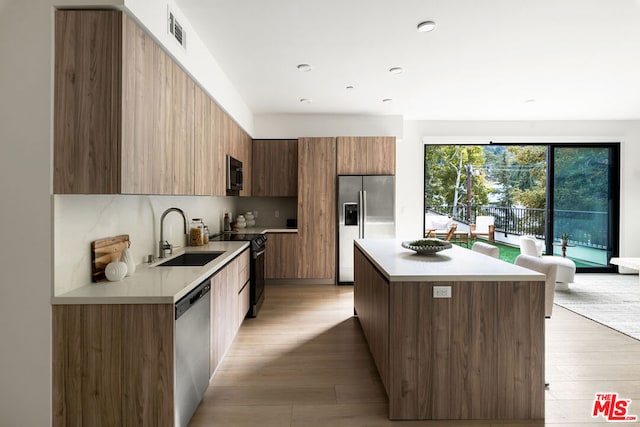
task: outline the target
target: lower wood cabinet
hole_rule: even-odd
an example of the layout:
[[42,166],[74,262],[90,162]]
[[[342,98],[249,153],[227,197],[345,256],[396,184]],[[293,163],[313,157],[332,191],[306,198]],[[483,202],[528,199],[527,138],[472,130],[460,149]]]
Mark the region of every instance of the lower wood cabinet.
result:
[[233,341],[241,324],[248,311],[250,302],[249,285],[250,254],[248,248],[217,273],[211,279],[211,317],[210,375],[213,375]]
[[54,426],[120,426],[129,425],[152,426],[174,426],[174,304],[127,304],[109,305],[88,304],[84,305],[56,305],[52,307],[52,324],[53,340],[52,347],[53,395],[52,422]]
[[358,318],[370,348],[375,363],[385,389],[389,390],[389,362],[388,358],[389,350],[389,283],[373,265],[355,248],[354,262],[354,282],[360,286],[354,286],[354,305],[357,312]]
[[266,263],[266,279],[293,279],[298,278],[297,273],[297,269],[299,246],[299,237],[297,233],[269,233],[267,236],[267,248],[265,261]]
[[[52,426],[174,426],[175,326],[175,304],[75,304],[52,306]],[[210,374],[214,372],[236,335],[249,307],[249,249],[246,249],[212,277],[211,303]]]

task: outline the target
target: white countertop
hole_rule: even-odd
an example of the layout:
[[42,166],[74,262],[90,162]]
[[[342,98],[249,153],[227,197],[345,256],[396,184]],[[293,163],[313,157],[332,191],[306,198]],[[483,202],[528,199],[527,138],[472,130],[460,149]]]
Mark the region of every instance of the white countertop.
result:
[[409,282],[416,281],[502,281],[522,280],[545,281],[544,275],[489,256],[474,252],[468,249],[455,245],[450,249],[444,250],[433,255],[420,255],[401,246],[402,240],[394,239],[361,239],[355,241],[355,245],[360,248],[367,257],[383,274],[390,282],[399,281]]
[[256,234],[277,233],[297,233],[299,229],[295,228],[285,228],[263,227],[256,226],[254,227],[234,230],[228,233],[247,234]]
[[[52,304],[152,304],[175,303],[192,289],[224,266],[249,246],[249,242],[243,241],[211,242],[207,245],[176,250],[173,255],[157,261],[153,264],[140,264],[136,266],[136,271],[133,275],[118,282],[107,282],[91,283],[79,288],[52,298]],[[202,252],[215,251],[224,253],[205,265],[189,267],[184,266],[170,267],[157,267],[157,265],[185,252]]]

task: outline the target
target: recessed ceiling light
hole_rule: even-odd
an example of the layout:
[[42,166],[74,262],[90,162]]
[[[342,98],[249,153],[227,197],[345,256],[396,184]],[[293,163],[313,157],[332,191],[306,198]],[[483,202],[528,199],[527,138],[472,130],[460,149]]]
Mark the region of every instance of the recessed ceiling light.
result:
[[429,32],[433,30],[437,24],[433,21],[426,21],[419,23],[417,26],[417,30],[420,32]]
[[527,99],[523,102],[526,103],[535,103],[536,101],[536,99]]
[[388,104],[392,103],[393,101],[394,100],[390,98],[386,98],[382,100],[383,103]]
[[308,72],[312,70],[312,66],[308,64],[299,64],[297,67],[297,69],[303,72]]
[[312,103],[312,100],[307,98],[300,98],[299,101],[301,103],[308,104]]
[[402,74],[404,71],[405,70],[401,67],[393,67],[389,69],[389,72],[393,74]]

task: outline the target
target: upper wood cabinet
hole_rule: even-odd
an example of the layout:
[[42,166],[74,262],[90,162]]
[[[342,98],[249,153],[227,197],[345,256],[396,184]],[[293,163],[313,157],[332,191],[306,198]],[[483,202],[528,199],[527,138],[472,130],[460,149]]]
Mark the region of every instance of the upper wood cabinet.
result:
[[226,180],[225,146],[220,134],[220,125],[223,113],[216,103],[211,100],[206,93],[196,86],[195,91],[195,159],[194,163],[195,169],[195,195],[225,196]]
[[54,194],[126,194],[225,195],[225,156],[228,152],[243,161],[246,175],[244,195],[251,195],[251,139],[135,22],[122,12],[103,10],[59,10],[55,12],[54,157]]
[[337,175],[395,175],[395,137],[338,137],[337,142]]
[[56,28],[55,46],[54,193],[194,194],[193,107],[194,83],[129,17],[118,11],[59,10],[55,12]]
[[336,138],[299,138],[298,143],[298,219],[299,251],[298,278],[335,280],[336,221],[335,217],[336,189]]
[[296,197],[298,193],[298,142],[296,138],[293,140],[253,140],[252,154],[252,191],[254,196]]

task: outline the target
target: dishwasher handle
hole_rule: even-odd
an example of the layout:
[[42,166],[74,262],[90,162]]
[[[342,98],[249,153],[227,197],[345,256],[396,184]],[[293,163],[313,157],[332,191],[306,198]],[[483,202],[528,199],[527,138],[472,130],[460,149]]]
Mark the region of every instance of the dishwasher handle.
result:
[[210,292],[211,288],[211,280],[207,279],[191,291],[185,296],[176,303],[175,304],[175,318],[176,320],[185,313],[195,304],[206,295]]

